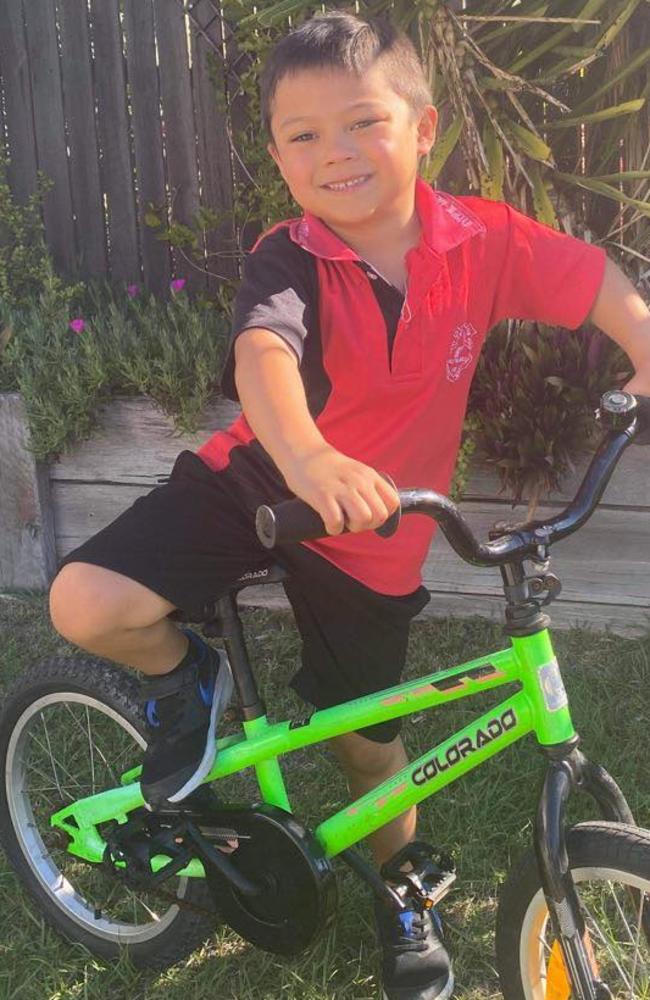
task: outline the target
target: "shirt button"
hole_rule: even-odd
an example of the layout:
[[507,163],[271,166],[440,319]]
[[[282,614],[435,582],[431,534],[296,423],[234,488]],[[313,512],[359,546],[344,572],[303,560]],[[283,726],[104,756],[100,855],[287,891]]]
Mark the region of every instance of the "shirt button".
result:
[[378,275],[375,273],[371,271],[368,272],[368,277],[371,279],[376,280],[378,279]]

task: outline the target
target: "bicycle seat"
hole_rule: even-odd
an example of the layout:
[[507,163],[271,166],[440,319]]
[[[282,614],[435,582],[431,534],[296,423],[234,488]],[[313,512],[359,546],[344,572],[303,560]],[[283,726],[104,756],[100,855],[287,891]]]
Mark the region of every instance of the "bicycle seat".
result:
[[[289,574],[283,567],[276,563],[270,563],[265,567],[256,567],[244,572],[222,596],[229,594],[233,596],[247,587],[281,582],[288,578]],[[178,608],[168,615],[169,620],[185,623],[212,623],[218,616],[217,607],[218,597],[215,600],[205,605],[200,612],[195,611],[191,612],[186,609]]]
[[254,586],[266,584],[282,582],[288,578],[289,574],[282,566],[276,563],[271,563],[268,567],[249,570],[244,572],[230,589],[230,593],[236,593],[249,586]]

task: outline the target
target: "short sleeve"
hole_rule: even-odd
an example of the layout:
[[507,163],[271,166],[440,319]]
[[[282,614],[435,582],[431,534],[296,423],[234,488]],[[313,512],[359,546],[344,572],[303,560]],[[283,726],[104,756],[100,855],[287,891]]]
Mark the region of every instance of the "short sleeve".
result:
[[228,399],[239,401],[234,378],[234,342],[244,330],[254,327],[261,327],[278,334],[292,349],[301,361],[304,341],[311,326],[316,294],[315,269],[311,266],[310,255],[291,240],[286,229],[280,229],[263,238],[254,251],[249,254],[244,264],[243,277],[234,302],[231,338],[222,378],[222,390]]
[[490,227],[494,245],[489,251],[491,269],[496,268],[494,296],[490,327],[505,318],[528,320],[575,329],[585,320],[591,311],[603,279],[606,255],[603,250],[531,219],[506,204],[495,206],[495,227]]

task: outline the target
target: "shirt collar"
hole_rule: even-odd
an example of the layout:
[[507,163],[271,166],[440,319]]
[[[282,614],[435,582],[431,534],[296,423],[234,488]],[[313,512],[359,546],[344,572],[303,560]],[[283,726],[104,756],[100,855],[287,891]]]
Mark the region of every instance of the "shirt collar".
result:
[[[485,224],[462,203],[446,193],[434,190],[419,176],[416,180],[415,203],[421,225],[420,244],[439,254],[445,253],[477,234],[485,231]],[[360,261],[358,254],[339,237],[318,217],[307,212],[300,218],[289,221],[289,235],[292,240],[315,256],[330,260],[341,260]]]

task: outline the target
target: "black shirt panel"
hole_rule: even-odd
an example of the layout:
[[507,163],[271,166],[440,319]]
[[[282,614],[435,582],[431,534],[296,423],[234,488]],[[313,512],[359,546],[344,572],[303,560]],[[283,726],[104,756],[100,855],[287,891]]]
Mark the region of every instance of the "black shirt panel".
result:
[[315,421],[322,412],[331,394],[332,384],[324,365],[323,356],[323,343],[318,312],[318,308],[314,308],[314,321],[303,344],[303,354],[300,366],[300,371],[305,389],[308,408],[311,416]]
[[394,342],[404,301],[404,297],[399,290],[374,271],[372,267],[364,261],[359,261],[359,266],[368,276],[370,284],[386,324],[388,358],[390,367]]
[[222,378],[222,391],[227,398],[239,401],[234,379],[234,343],[238,335],[247,328],[260,327],[276,332],[294,351],[301,362],[307,335],[313,330],[318,318],[318,287],[317,266],[315,257],[292,241],[287,228],[283,227],[272,232],[261,240],[255,251],[249,254],[244,263],[243,276],[234,304],[231,340]]

